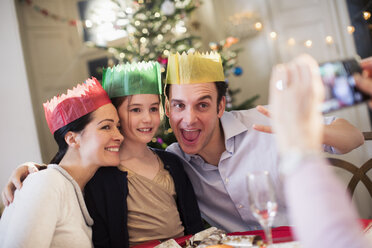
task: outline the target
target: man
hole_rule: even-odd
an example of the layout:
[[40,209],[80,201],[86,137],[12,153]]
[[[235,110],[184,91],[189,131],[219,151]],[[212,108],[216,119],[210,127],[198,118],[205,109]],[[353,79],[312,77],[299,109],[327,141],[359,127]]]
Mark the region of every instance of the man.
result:
[[[280,176],[278,170],[278,156],[273,135],[256,131],[251,126],[258,123],[269,126],[269,120],[255,109],[242,111],[224,112],[226,101],[225,97],[226,87],[220,55],[216,53],[198,54],[170,54],[168,61],[166,94],[167,98],[166,107],[166,113],[178,142],[169,146],[167,150],[175,153],[185,160],[185,169],[192,183],[197,196],[200,209],[204,219],[212,225],[226,230],[230,232],[248,230],[261,228],[250,210],[246,189],[246,174],[258,170],[266,170],[270,172],[275,184],[278,207],[278,212],[274,222],[275,226],[288,224],[286,216],[286,208]],[[347,152],[363,144],[363,136],[357,129],[343,119],[327,118],[323,139],[326,151]]]

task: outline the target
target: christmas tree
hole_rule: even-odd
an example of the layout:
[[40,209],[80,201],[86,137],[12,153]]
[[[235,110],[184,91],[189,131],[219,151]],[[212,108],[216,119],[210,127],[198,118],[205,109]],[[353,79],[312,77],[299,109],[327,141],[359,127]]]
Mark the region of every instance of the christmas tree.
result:
[[[165,78],[165,74],[167,62],[167,57],[170,52],[191,52],[197,50],[201,47],[200,37],[193,35],[193,30],[198,29],[201,24],[196,21],[190,21],[190,15],[203,3],[199,0],[148,0],[126,1],[112,0],[117,9],[117,13],[114,23],[115,27],[124,31],[127,37],[122,44],[115,46],[104,46],[95,44],[95,46],[103,49],[107,49],[119,63],[155,60],[161,64],[162,68],[163,78]],[[237,61],[238,55],[241,49],[231,49],[239,40],[233,37],[227,37],[226,39],[218,42],[209,42],[210,49],[220,53],[226,78],[230,75],[240,76],[243,72],[241,67],[237,66]],[[165,148],[170,144],[176,141],[172,131],[166,119],[163,124],[159,129],[158,135],[149,145],[153,147],[161,148]],[[226,110],[230,110],[251,108],[258,96],[255,96],[238,105],[235,104],[235,96],[241,89],[228,89]]]
[[156,60],[165,68],[169,52],[180,52],[193,50],[197,49],[201,46],[200,37],[192,35],[191,29],[200,25],[197,21],[193,22],[189,25],[188,21],[191,13],[202,4],[198,0],[147,0],[127,1],[111,0],[116,4],[117,10],[117,15],[113,24],[117,28],[125,31],[127,37],[120,46],[95,46],[106,49],[120,62],[131,62]]

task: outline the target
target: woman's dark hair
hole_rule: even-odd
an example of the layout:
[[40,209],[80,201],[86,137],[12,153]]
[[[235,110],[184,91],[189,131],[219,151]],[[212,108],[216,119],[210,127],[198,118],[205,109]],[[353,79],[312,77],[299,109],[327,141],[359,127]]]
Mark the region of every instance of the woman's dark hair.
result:
[[[218,81],[214,82],[216,87],[217,93],[217,107],[218,109],[219,104],[221,101],[223,96],[226,96],[227,89],[228,87],[226,82],[224,81]],[[169,99],[169,93],[171,84],[166,84],[164,89],[164,93],[167,98]],[[219,111],[219,109],[216,110]]]
[[115,107],[118,110],[121,105],[125,100],[126,98],[127,100],[128,96],[121,96],[123,97],[119,97],[111,98],[112,103]]
[[57,143],[59,148],[57,153],[50,162],[50,164],[59,164],[62,159],[66,153],[68,149],[68,145],[65,140],[65,135],[70,131],[75,132],[79,132],[83,130],[87,124],[89,124],[92,119],[92,112],[89,113],[60,128],[54,132],[54,139],[55,139]]

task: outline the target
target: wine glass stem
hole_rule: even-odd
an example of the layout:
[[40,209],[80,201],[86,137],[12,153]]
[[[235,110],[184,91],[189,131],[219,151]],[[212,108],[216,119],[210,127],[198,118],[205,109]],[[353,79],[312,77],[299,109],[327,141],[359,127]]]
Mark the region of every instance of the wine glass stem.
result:
[[272,243],[272,234],[271,227],[269,225],[265,225],[264,228],[265,235],[266,237],[266,241],[268,246],[272,245],[273,241]]

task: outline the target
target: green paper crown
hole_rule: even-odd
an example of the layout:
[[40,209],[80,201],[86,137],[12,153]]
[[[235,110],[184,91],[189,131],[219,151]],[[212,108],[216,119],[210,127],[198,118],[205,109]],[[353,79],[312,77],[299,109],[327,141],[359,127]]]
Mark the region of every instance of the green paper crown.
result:
[[115,66],[112,68],[107,68],[103,69],[102,86],[108,94],[110,98],[120,97],[124,96],[142,94],[156,94],[161,95],[162,90],[161,83],[161,79],[160,66],[158,62],[150,61],[151,62],[128,63],[120,65]]

